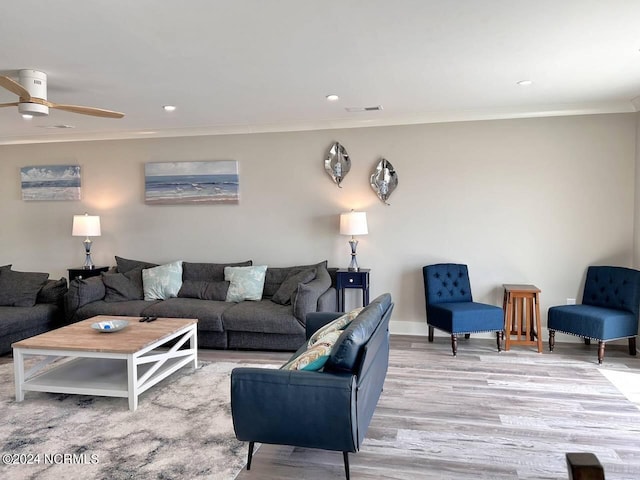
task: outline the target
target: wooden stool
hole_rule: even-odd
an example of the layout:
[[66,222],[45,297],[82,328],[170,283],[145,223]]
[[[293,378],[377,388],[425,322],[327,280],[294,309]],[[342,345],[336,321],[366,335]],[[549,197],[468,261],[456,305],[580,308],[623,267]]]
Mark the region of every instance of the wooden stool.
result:
[[505,322],[504,331],[506,336],[505,345],[505,350],[508,351],[511,345],[537,345],[538,353],[542,353],[542,349],[541,326],[539,297],[541,290],[533,285],[504,284],[504,301],[503,305],[505,318]]

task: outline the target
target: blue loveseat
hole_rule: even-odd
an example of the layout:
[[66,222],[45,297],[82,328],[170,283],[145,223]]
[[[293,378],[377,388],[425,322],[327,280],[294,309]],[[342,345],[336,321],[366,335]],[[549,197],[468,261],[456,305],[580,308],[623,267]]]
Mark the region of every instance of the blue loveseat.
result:
[[[342,452],[347,480],[349,476],[348,452],[358,452],[366,433],[382,390],[388,366],[389,350],[389,335],[388,326],[393,307],[391,296],[387,293],[375,299],[343,330],[332,349],[329,358],[321,371],[250,368],[237,368],[232,371],[231,384],[231,402],[234,427],[237,439],[250,442],[247,469],[250,469],[254,442],[316,448]],[[322,312],[307,314],[306,331],[307,337],[342,314]],[[292,358],[298,357],[307,348],[305,343]]]

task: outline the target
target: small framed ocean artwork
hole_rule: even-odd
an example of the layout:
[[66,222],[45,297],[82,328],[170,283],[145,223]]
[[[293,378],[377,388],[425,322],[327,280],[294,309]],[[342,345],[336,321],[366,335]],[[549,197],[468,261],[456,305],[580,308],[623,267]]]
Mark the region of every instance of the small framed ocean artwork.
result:
[[145,203],[150,204],[235,204],[239,203],[239,178],[237,161],[220,161],[172,162],[153,162],[145,164]]
[[78,165],[49,165],[47,166],[32,166],[22,167],[20,171],[21,177],[21,181],[22,199],[26,201],[49,201],[80,200],[81,196],[81,167]]

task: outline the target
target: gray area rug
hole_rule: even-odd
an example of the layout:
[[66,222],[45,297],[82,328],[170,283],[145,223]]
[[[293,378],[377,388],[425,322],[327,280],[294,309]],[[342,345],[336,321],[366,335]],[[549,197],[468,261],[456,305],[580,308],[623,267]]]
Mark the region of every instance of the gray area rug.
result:
[[[138,410],[129,412],[127,399],[90,396],[26,392],[24,402],[15,402],[13,363],[0,365],[0,403],[1,407],[0,440],[2,459],[0,466],[0,479],[56,479],[233,479],[246,464],[247,444],[237,441],[234,435],[230,411],[230,372],[236,363],[209,363],[194,371],[187,366],[141,395]],[[5,464],[15,460],[18,464]]]

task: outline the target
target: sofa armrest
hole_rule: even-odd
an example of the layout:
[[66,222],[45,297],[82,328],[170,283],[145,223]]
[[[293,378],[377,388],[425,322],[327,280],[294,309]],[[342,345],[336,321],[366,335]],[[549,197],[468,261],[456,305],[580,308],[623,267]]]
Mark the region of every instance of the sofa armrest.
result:
[[307,313],[305,326],[306,336],[307,340],[318,330],[325,325],[329,323],[337,318],[343,314],[339,312],[313,312],[308,314]]
[[303,325],[306,320],[306,315],[312,312],[316,312],[318,308],[318,301],[322,294],[326,292],[331,286],[331,279],[326,268],[318,268],[316,278],[306,284],[302,283],[298,285],[297,294],[293,306],[293,311],[294,315]]
[[350,452],[356,451],[356,377],[349,374],[252,368],[235,368],[231,376],[231,403],[233,422],[236,435],[239,440]]

